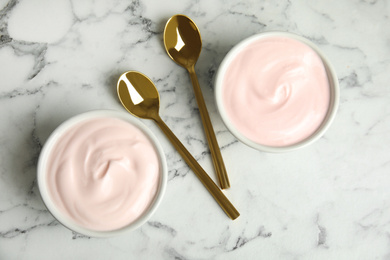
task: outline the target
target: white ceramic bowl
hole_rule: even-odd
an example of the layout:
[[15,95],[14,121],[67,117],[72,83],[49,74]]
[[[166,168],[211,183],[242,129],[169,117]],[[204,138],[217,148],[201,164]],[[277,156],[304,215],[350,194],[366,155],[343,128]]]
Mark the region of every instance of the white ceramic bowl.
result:
[[[224,58],[218,69],[215,80],[215,97],[218,110],[225,125],[235,137],[247,145],[259,150],[267,152],[283,152],[295,150],[306,146],[312,143],[321,137],[329,127],[333,120],[336,114],[339,102],[339,83],[334,69],[330,62],[315,44],[303,37],[291,33],[283,32],[268,32],[257,34],[245,39],[232,48]],[[257,40],[275,36],[286,37],[299,41],[305,44],[315,51],[321,59],[325,68],[329,82],[330,88],[330,104],[325,118],[319,128],[309,137],[295,144],[287,146],[268,146],[257,143],[251,140],[239,131],[232,123],[224,107],[223,100],[223,80],[227,70],[234,59],[238,54],[250,44]]]
[[[67,120],[54,130],[43,147],[39,158],[37,170],[37,177],[39,190],[44,203],[53,216],[61,223],[68,228],[76,232],[87,236],[98,237],[109,237],[134,230],[146,222],[153,214],[159,205],[165,192],[167,181],[167,168],[165,156],[162,148],[157,139],[148,128],[137,119],[127,113],[108,110],[97,110],[78,115]],[[141,216],[133,222],[122,228],[110,231],[97,231],[85,228],[71,219],[57,207],[49,192],[47,181],[48,172],[47,171],[48,160],[54,146],[60,137],[69,129],[81,122],[101,117],[117,118],[128,122],[142,131],[150,140],[155,147],[160,163],[160,175],[157,193],[151,204]]]

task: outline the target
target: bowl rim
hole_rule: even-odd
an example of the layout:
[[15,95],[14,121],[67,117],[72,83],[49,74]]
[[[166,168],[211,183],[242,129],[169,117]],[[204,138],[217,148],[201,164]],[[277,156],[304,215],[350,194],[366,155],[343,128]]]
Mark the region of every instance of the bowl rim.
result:
[[[146,222],[154,213],[160,204],[165,193],[168,177],[168,172],[166,158],[162,147],[157,138],[148,127],[132,116],[127,113],[114,110],[92,110],[92,111],[81,113],[66,120],[57,127],[51,134],[45,143],[42,149],[38,160],[37,171],[37,182],[41,197],[48,211],[52,214],[54,218],[67,228],[77,233],[91,237],[111,237],[135,230]],[[160,175],[158,189],[155,197],[151,204],[143,214],[138,219],[119,229],[107,231],[99,231],[86,228],[77,223],[60,210],[53,201],[49,192],[46,180],[47,173],[46,171],[47,163],[50,153],[60,137],[70,128],[81,122],[96,118],[108,118],[118,118],[131,124],[141,130],[154,146],[158,156],[160,164]]]
[[[220,64],[215,77],[215,96],[216,106],[224,124],[231,133],[239,140],[245,144],[255,149],[266,152],[277,153],[291,151],[305,147],[319,139],[327,131],[334,119],[338,109],[340,92],[338,78],[332,64],[319,48],[312,42],[306,38],[289,32],[275,31],[270,31],[256,34],[244,39],[232,47],[230,51],[225,56]],[[270,37],[284,37],[296,40],[306,45],[316,52],[321,59],[325,68],[328,78],[330,86],[330,102],[327,114],[319,128],[311,135],[305,139],[297,143],[286,146],[269,146],[260,144],[255,142],[244,135],[233,125],[228,116],[223,104],[222,93],[222,83],[227,69],[232,61],[238,53],[254,41]]]

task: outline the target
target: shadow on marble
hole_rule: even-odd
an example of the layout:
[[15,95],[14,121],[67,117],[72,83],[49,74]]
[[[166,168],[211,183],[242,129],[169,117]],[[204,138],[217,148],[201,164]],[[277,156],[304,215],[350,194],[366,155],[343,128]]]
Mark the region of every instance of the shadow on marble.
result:
[[[157,36],[158,36],[159,44],[161,48],[165,53],[164,36],[164,32],[165,26],[167,22],[170,18],[171,17],[165,17],[164,19],[160,19],[156,24],[157,24],[157,28],[156,28],[158,33]],[[172,16],[174,15],[173,13]]]
[[[118,80],[122,74],[126,72],[126,70],[124,70],[120,72],[114,72],[111,74],[107,75],[105,83],[105,88],[106,86],[109,90],[109,92],[112,97],[116,102],[117,104],[121,104],[117,94],[117,84]],[[129,70],[131,70],[130,68]]]

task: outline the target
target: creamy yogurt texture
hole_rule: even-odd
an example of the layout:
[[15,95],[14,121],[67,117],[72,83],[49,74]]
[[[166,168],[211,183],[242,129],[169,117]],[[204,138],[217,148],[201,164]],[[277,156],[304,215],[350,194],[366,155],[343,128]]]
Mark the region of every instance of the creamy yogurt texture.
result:
[[59,209],[80,225],[96,231],[107,231],[121,228],[131,223],[141,216],[152,202],[157,192],[160,179],[160,167],[159,158],[154,146],[149,139],[141,130],[127,122],[114,118],[96,118],[78,124],[67,131],[55,144],[49,158],[47,180],[50,193]]
[[271,36],[253,41],[236,55],[227,69],[223,81],[223,105],[232,123],[236,129],[249,139],[259,144],[279,147],[292,145],[305,139],[314,133],[322,123],[327,113],[330,100],[330,88],[326,72],[322,61],[315,51],[299,41],[285,37]]

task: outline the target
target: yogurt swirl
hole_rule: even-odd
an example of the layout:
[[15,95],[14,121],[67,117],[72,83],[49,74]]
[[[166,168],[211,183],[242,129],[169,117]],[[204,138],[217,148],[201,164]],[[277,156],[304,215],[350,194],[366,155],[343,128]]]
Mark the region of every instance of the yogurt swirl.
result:
[[61,211],[81,226],[95,231],[106,231],[119,229],[133,222],[145,212],[153,201],[157,191],[160,178],[160,167],[159,158],[154,146],[148,138],[141,130],[127,122],[116,118],[103,118],[89,120],[78,124],[62,135],[54,146],[49,158],[47,179],[48,187],[54,201]]
[[228,67],[223,82],[223,105],[233,125],[244,135],[251,140],[262,145],[279,147],[292,145],[305,139],[314,133],[322,123],[327,113],[330,100],[330,88],[326,72],[322,61],[315,51],[299,41],[285,37],[273,36],[255,40],[239,52]]

